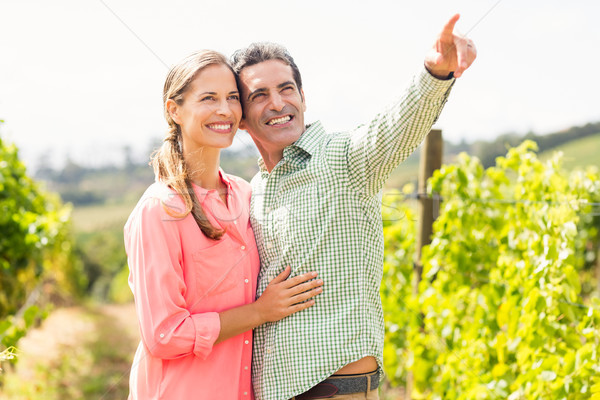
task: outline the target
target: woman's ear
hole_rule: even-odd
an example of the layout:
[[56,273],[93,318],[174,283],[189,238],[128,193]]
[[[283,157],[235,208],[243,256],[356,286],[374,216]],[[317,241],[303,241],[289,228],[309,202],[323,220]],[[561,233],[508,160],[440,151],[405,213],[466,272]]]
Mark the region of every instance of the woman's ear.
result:
[[168,99],[166,105],[167,110],[174,122],[180,125],[180,119],[178,113],[179,109],[178,105],[174,100],[170,99]]

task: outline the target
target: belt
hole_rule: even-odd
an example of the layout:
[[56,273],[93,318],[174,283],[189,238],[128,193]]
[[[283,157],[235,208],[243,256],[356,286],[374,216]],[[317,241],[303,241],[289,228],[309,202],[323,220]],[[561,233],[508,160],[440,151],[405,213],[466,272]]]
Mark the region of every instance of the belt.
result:
[[379,385],[380,373],[379,369],[371,373],[350,375],[333,375],[326,379],[307,391],[295,397],[295,400],[321,399],[333,397],[335,395],[341,395],[357,393],[366,393],[369,391],[377,389]]

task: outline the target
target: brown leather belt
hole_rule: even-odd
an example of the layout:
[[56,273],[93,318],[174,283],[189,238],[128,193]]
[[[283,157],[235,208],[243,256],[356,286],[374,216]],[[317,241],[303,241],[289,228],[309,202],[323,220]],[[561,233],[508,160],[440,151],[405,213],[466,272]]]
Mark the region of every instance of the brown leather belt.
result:
[[304,400],[329,398],[335,395],[340,395],[358,393],[366,393],[379,387],[380,373],[379,369],[373,372],[365,374],[345,375],[333,375],[302,394],[295,396],[294,400]]

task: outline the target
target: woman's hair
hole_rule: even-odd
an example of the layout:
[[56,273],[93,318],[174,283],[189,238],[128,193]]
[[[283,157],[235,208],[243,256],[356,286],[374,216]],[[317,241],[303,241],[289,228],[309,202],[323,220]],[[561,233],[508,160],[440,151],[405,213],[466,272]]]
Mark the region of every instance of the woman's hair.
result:
[[182,146],[182,135],[180,126],[172,119],[167,107],[167,102],[169,98],[179,105],[183,105],[183,96],[196,76],[205,68],[211,65],[225,65],[234,73],[226,57],[218,52],[209,50],[203,50],[190,55],[171,68],[168,74],[164,85],[163,96],[164,113],[169,129],[161,147],[152,154],[151,160],[156,180],[164,183],[175,191],[182,198],[185,207],[184,212],[180,213],[163,203],[166,212],[173,217],[182,218],[191,213],[202,232],[208,237],[215,240],[220,239],[224,233],[223,229],[218,229],[211,225],[195,194],[190,177],[190,173],[183,157]]

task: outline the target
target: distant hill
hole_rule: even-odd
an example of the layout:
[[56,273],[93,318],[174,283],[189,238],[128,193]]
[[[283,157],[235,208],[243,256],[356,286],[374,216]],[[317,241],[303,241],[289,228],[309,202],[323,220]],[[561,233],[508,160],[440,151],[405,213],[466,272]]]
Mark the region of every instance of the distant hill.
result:
[[[86,206],[108,204],[134,204],[147,186],[154,181],[153,172],[147,161],[137,162],[129,157],[130,149],[124,148],[125,165],[91,168],[67,161],[64,167],[58,170],[47,167],[40,168],[35,173],[36,178],[47,182],[50,189],[61,194],[64,201],[72,203],[76,206]],[[501,135],[491,141],[479,141],[472,143],[462,142],[458,144],[445,142],[443,163],[450,163],[461,152],[466,152],[479,158],[485,167],[493,165],[497,157],[506,154],[507,148],[516,146],[526,139],[537,141],[542,157],[549,157],[553,150],[560,149],[565,153],[567,168],[588,165],[598,165],[600,161],[600,123],[592,123],[545,135],[530,133],[524,135],[510,134]],[[226,149],[221,156],[222,168],[227,172],[250,180],[259,169],[256,162],[258,153],[252,145],[244,148]],[[395,170],[386,185],[387,188],[401,188],[404,184],[417,182],[420,150],[418,150]]]
[[[557,132],[543,135],[538,135],[531,132],[521,136],[513,133],[501,135],[492,141],[478,141],[471,143],[462,142],[458,144],[454,144],[444,141],[444,148],[443,163],[450,163],[459,153],[464,152],[479,158],[485,168],[494,165],[497,157],[505,155],[508,148],[516,146],[526,140],[533,140],[538,144],[540,157],[548,159],[555,151],[563,151],[565,158],[564,166],[568,169],[593,165],[600,167],[600,123],[589,123],[583,126],[578,126]],[[407,183],[417,183],[421,148],[420,148],[394,171],[386,185],[387,188],[400,188]]]
[[563,152],[564,167],[569,170],[577,168],[584,168],[593,165],[600,169],[600,132],[597,134],[567,142],[555,148],[540,153],[540,159],[546,160],[552,156],[557,151]]

